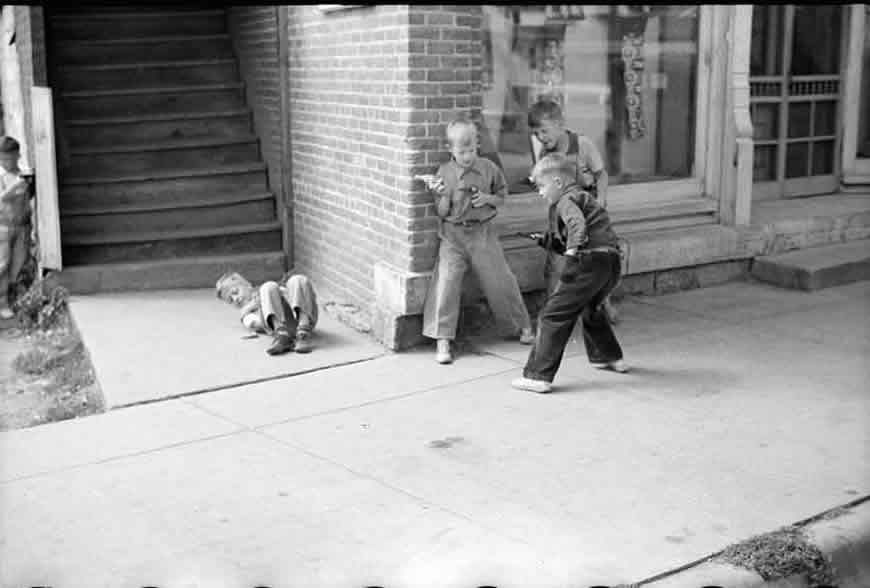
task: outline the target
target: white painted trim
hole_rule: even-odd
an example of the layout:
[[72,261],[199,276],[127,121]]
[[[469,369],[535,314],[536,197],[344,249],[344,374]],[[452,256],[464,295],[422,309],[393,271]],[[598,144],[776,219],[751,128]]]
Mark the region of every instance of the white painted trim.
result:
[[866,175],[858,170],[858,159],[856,158],[858,122],[862,67],[863,47],[865,30],[865,4],[851,4],[848,8],[850,13],[847,52],[843,63],[843,120],[842,163],[843,175]]
[[691,173],[692,177],[702,179],[705,185],[705,192],[710,194],[710,187],[706,185],[706,162],[708,135],[708,125],[704,124],[708,116],[708,101],[710,94],[712,80],[711,69],[715,11],[715,6],[706,4],[699,7],[698,18],[698,49],[697,53],[696,86],[695,138],[693,163]]
[[33,116],[34,155],[36,166],[36,202],[37,232],[39,239],[39,266],[41,270],[47,269],[62,270],[60,220],[58,197],[52,93],[50,88],[33,86],[31,90],[31,101]]

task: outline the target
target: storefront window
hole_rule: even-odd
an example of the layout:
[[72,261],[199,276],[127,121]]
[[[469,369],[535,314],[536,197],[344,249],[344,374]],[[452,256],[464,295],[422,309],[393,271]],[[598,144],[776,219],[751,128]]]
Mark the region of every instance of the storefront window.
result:
[[525,113],[537,99],[547,98],[562,104],[568,128],[586,135],[597,145],[605,161],[612,185],[690,177],[693,167],[698,49],[698,6],[582,5],[485,6],[484,11],[483,136],[482,151],[492,151],[503,167],[513,190],[520,190],[532,164],[531,141]]

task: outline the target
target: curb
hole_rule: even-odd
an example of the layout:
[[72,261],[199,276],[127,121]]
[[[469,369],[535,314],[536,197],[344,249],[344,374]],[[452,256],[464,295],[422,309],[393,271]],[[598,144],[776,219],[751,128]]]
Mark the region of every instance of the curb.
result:
[[[834,571],[835,582],[831,588],[870,588],[870,495],[842,506],[834,508],[794,524],[803,528],[810,543],[814,544],[829,560]],[[632,587],[657,588],[810,588],[803,574],[767,581],[754,571],[715,560],[719,552],[681,568],[661,574],[632,585]]]

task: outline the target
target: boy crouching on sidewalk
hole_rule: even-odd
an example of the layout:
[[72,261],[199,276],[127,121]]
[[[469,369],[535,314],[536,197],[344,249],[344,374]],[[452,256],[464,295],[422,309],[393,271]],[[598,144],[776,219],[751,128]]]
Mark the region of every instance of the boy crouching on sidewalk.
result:
[[241,308],[241,321],[245,327],[255,332],[273,334],[273,343],[267,350],[268,355],[277,355],[293,351],[306,354],[312,350],[310,336],[316,325],[318,317],[316,294],[310,281],[305,275],[292,275],[282,287],[274,281],[266,281],[257,290],[242,276],[236,272],[227,272],[217,281],[216,288],[217,298]]
[[435,176],[419,176],[434,194],[439,223],[440,244],[434,273],[424,304],[423,335],[437,340],[437,361],[443,364],[452,362],[451,342],[455,337],[460,310],[463,277],[469,268],[475,273],[496,318],[511,325],[513,337],[519,331],[521,344],[531,344],[533,339],[530,319],[515,276],[509,268],[493,220],[507,193],[506,181],[502,172],[492,161],[478,156],[478,135],[476,126],[470,120],[456,119],[448,124],[446,133],[451,159],[440,166]]
[[559,283],[550,294],[538,318],[538,332],[521,378],[511,382],[515,388],[542,393],[549,391],[578,318],[582,318],[584,343],[590,363],[619,372],[627,371],[622,352],[603,306],[604,300],[619,280],[621,267],[617,236],[611,226],[608,214],[590,193],[581,189],[576,180],[577,175],[575,158],[561,154],[551,154],[541,159],[535,167],[532,175],[540,194],[549,204],[548,218],[549,230],[545,242],[564,251],[565,260],[559,275]]

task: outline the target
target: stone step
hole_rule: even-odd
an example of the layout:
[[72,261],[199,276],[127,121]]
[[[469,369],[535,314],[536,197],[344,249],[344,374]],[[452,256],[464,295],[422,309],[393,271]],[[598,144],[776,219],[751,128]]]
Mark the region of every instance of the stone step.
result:
[[246,108],[221,111],[211,110],[204,104],[200,112],[157,114],[145,114],[130,116],[72,119],[66,121],[67,136],[72,148],[103,145],[121,145],[157,141],[198,138],[238,138],[247,137],[252,134],[251,110]]
[[60,198],[60,208],[111,207],[133,205],[151,205],[158,206],[191,198],[232,194],[242,192],[265,192],[269,190],[267,183],[266,165],[262,162],[236,165],[216,166],[194,170],[152,170],[144,174],[117,175],[113,177],[97,178],[75,178],[61,177]]
[[63,92],[60,96],[64,117],[71,119],[107,116],[134,116],[142,114],[187,114],[201,112],[204,108],[208,110],[237,110],[245,107],[244,85],[241,81],[225,84],[205,84],[198,86],[190,86],[159,88],[130,88],[118,90],[107,90]]
[[87,294],[109,291],[135,291],[160,289],[213,287],[219,277],[226,271],[238,271],[256,284],[282,276],[286,268],[284,252],[276,250],[263,252],[229,255],[214,255],[124,263],[96,264],[84,266],[67,266],[53,277],[73,294]]
[[203,169],[217,165],[255,163],[261,161],[257,136],[249,135],[236,138],[203,138],[145,143],[138,145],[121,145],[102,147],[74,148],[70,150],[71,165],[69,169],[74,171],[76,178],[89,177],[115,177],[120,175],[143,173],[155,170],[186,169]]
[[870,279],[870,238],[843,243],[814,247],[768,256],[756,257],[753,261],[751,271],[752,275],[760,280],[783,287],[810,291]]
[[128,63],[105,65],[67,66],[57,68],[58,87],[63,91],[90,90],[101,90],[152,87],[175,87],[189,85],[218,84],[235,83],[239,81],[238,62],[234,59],[206,59],[202,60],[170,61],[142,63]]
[[94,65],[118,63],[144,63],[156,61],[197,60],[234,57],[230,36],[226,33],[213,35],[162,36],[85,40],[66,40],[57,42],[54,46],[54,55],[59,66],[80,65]]
[[282,244],[282,232],[280,222],[273,222],[250,225],[237,225],[214,228],[176,231],[104,233],[98,235],[86,234],[64,234],[62,255],[64,265],[79,265],[126,262],[210,255],[264,252],[281,250]]
[[98,235],[104,233],[174,231],[222,227],[237,224],[259,224],[276,221],[275,196],[267,192],[201,197],[163,203],[159,205],[138,203],[111,207],[95,207],[65,208],[61,210],[61,224],[64,236],[77,234]]
[[178,11],[168,10],[154,11],[126,10],[119,8],[120,10],[66,13],[57,13],[50,15],[49,24],[52,36],[56,41],[69,40],[89,40],[140,37],[226,34],[226,15],[224,10],[189,10],[180,15]]

